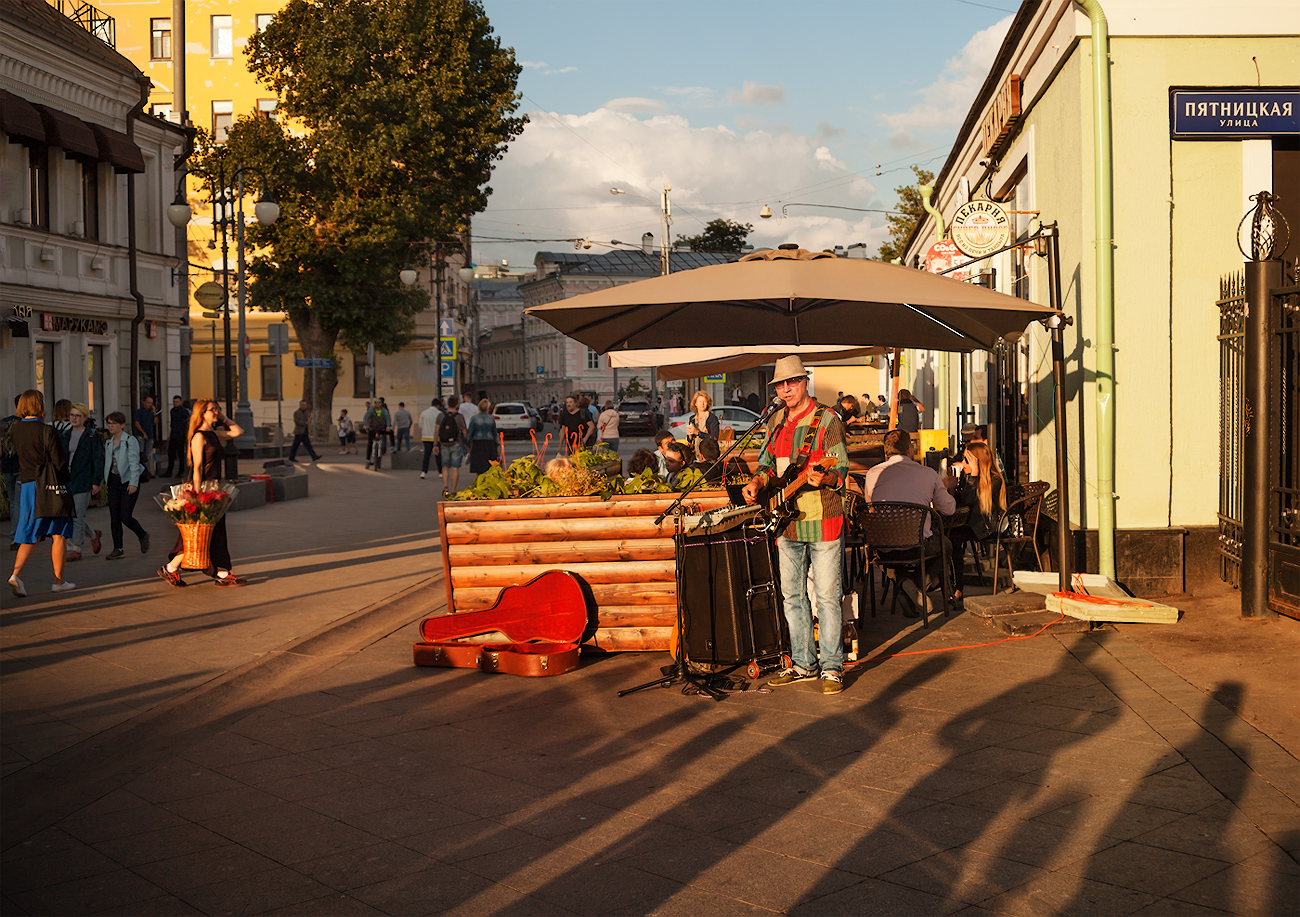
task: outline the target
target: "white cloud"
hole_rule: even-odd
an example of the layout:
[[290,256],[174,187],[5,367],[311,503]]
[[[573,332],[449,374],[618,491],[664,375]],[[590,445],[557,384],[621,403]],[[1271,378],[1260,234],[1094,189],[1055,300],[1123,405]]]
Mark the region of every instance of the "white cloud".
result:
[[939,78],[920,92],[924,100],[905,111],[882,115],[882,121],[899,132],[913,132],[956,127],[962,122],[987,74],[1013,18],[1009,15],[988,28],[976,33],[967,43],[959,55],[949,60]]
[[695,107],[712,107],[717,104],[718,93],[712,88],[700,86],[679,87],[675,86],[669,86],[659,88],[664,94],[681,99],[684,104]]
[[525,69],[544,69],[549,66],[546,62],[523,61],[519,61],[520,66]]
[[771,86],[760,85],[751,81],[744,81],[742,90],[729,90],[727,94],[727,100],[730,104],[753,106],[764,106],[780,104],[784,102],[784,90],[783,85]]
[[[865,242],[873,253],[886,235],[884,215],[791,207],[789,218],[781,218],[781,201],[807,201],[852,207],[885,208],[871,181],[856,175],[825,146],[822,138],[793,132],[739,131],[724,125],[694,126],[680,115],[660,114],[646,117],[606,107],[580,116],[530,112],[530,123],[494,170],[489,211],[474,218],[475,252],[483,260],[506,257],[514,264],[529,264],[538,250],[569,250],[567,243],[499,243],[483,241],[488,237],[638,241],[643,232],[661,233],[657,204],[608,193],[615,186],[656,202],[664,181],[672,182],[673,236],[697,234],[709,220],[721,218],[754,224],[751,242],[761,247],[793,241],[814,249]],[[768,221],[758,218],[763,203],[770,203],[777,215]]]
[[603,107],[613,111],[637,114],[649,114],[663,112],[667,106],[663,101],[641,97],[621,97],[607,101]]

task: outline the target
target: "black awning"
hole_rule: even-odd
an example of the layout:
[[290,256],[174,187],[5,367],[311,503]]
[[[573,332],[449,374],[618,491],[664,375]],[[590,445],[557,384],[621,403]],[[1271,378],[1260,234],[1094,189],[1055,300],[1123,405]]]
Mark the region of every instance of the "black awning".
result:
[[45,143],[46,134],[41,117],[34,106],[24,99],[5,90],[0,90],[0,128],[12,141],[28,145]]
[[116,173],[144,173],[146,168],[142,152],[126,134],[96,124],[90,124],[91,129],[97,141],[100,161],[112,164]]
[[68,157],[85,161],[96,162],[100,159],[99,145],[91,128],[83,121],[69,114],[41,105],[36,105],[45,130],[46,145],[60,147]]

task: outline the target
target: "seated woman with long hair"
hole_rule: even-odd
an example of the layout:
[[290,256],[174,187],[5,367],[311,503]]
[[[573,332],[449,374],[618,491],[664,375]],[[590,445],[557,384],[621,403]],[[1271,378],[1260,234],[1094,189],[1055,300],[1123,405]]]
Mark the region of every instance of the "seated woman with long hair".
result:
[[953,470],[965,470],[954,493],[958,507],[966,506],[969,512],[965,523],[952,529],[949,533],[953,548],[955,583],[954,600],[962,600],[965,584],[964,564],[966,543],[986,540],[997,532],[1003,520],[1007,506],[1005,481],[998,471],[991,451],[985,443],[971,443],[966,447],[964,461],[953,465]]

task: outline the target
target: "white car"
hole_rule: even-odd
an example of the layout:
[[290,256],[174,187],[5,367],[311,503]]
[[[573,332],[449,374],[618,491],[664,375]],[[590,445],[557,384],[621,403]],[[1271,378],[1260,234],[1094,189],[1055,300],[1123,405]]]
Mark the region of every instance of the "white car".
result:
[[[724,427],[731,427],[738,439],[759,419],[759,415],[747,408],[733,405],[722,405],[712,407],[711,412],[718,417],[720,429]],[[685,440],[687,435],[687,425],[693,414],[682,414],[670,418],[667,429],[676,439]],[[760,441],[765,437],[766,429],[760,425],[754,432],[754,441]]]
[[536,429],[534,418],[524,403],[518,402],[505,402],[497,404],[493,410],[493,415],[498,431],[507,435],[517,435],[521,437],[527,437],[530,431]]

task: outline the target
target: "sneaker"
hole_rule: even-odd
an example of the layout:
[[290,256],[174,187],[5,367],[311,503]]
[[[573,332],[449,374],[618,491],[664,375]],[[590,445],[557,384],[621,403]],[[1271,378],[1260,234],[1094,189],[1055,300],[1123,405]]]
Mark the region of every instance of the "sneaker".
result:
[[52,584],[51,592],[63,592],[72,590],[76,588],[75,584],[65,581],[64,582]]
[[125,555],[123,549],[115,549],[106,556],[106,560],[111,560],[122,559]]
[[188,586],[181,577],[179,571],[172,571],[165,565],[159,568],[157,572],[160,578],[175,587],[183,587]]
[[832,695],[837,694],[843,691],[842,675],[838,672],[828,672],[823,672],[821,677],[822,685],[822,693],[825,695]]
[[218,576],[214,578],[214,585],[221,587],[236,587],[245,585],[246,581],[240,579],[233,574],[223,577]]
[[140,548],[142,554],[147,554],[150,547],[150,537],[148,533],[146,533],[140,536]]
[[442,497],[447,500],[450,496],[450,492],[448,488],[444,488],[442,492]]
[[423,472],[419,476],[421,480],[425,480],[427,478],[427,474]]
[[929,595],[922,596],[914,581],[909,579],[902,582],[900,589],[912,604],[912,610],[904,609],[904,616],[909,617],[920,617],[922,610],[929,614],[935,611],[934,604]]
[[796,667],[792,666],[781,671],[767,682],[767,686],[782,686],[807,680],[815,680],[818,676],[816,672],[804,672]]
[[371,462],[367,461],[365,464],[365,468],[367,469],[371,468],[372,464]]
[[102,532],[99,530],[93,530],[93,533],[90,539],[93,553],[97,555],[101,549],[101,542]]
[[26,597],[27,593],[24,585],[21,579],[16,576],[10,576],[8,583],[16,597]]

